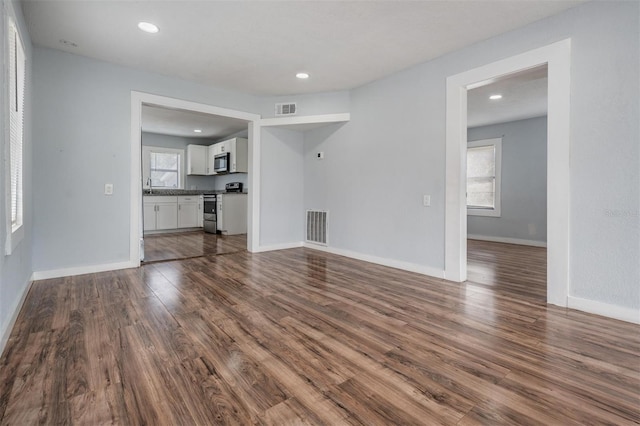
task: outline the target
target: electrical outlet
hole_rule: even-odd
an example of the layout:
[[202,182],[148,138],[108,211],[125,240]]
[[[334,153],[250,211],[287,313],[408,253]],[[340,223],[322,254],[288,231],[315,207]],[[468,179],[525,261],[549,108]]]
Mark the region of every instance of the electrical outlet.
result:
[[324,159],[324,152],[317,152],[317,159],[320,160]]
[[112,195],[113,193],[113,184],[109,183],[106,183],[104,187],[104,194],[107,195]]
[[428,207],[430,206],[430,195],[423,195],[423,206]]

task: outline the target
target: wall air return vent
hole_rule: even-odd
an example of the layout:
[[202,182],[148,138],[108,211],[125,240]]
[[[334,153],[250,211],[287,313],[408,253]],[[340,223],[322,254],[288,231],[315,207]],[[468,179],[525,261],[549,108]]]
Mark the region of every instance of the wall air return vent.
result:
[[328,211],[307,210],[306,215],[306,241],[309,242],[323,245],[327,245],[328,225]]
[[275,115],[278,116],[289,116],[296,115],[297,111],[297,104],[295,103],[277,103],[279,104],[275,104]]

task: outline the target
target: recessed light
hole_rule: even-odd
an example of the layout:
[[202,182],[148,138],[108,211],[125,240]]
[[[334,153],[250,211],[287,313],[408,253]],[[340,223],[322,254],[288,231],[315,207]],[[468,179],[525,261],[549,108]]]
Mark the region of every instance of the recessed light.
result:
[[200,129],[194,129],[193,131],[196,133],[202,133],[202,130]]
[[157,33],[160,29],[155,25],[151,23],[147,22],[139,22],[138,24],[138,28],[143,31],[149,33]]
[[307,79],[309,78],[309,74],[305,72],[300,72],[296,74],[296,77],[299,79]]
[[496,95],[492,95],[488,98],[491,100],[498,100],[502,98],[502,95],[498,94],[494,94]]

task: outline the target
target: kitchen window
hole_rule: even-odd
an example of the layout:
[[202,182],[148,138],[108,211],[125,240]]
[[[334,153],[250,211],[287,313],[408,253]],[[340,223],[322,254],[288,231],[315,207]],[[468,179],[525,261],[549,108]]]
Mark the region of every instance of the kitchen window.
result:
[[146,189],[152,188],[175,189],[184,189],[184,150],[180,149],[165,148],[159,147],[143,146],[143,187]]
[[470,215],[500,217],[501,168],[502,146],[502,138],[495,138],[468,142],[467,157],[467,214]]
[[14,21],[9,18],[8,25],[8,36],[9,46],[7,59],[9,87],[8,106],[9,110],[8,119],[9,135],[6,152],[9,160],[9,165],[6,169],[6,178],[9,183],[10,189],[7,195],[7,229],[5,245],[5,254],[9,256],[24,236],[23,218],[23,148],[26,59],[20,34]]

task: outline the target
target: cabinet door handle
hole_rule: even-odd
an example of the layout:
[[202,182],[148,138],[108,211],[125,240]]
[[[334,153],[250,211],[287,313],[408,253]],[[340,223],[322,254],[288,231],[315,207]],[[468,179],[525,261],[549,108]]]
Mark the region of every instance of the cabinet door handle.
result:
[[178,210],[181,210],[181,205],[178,205]]

